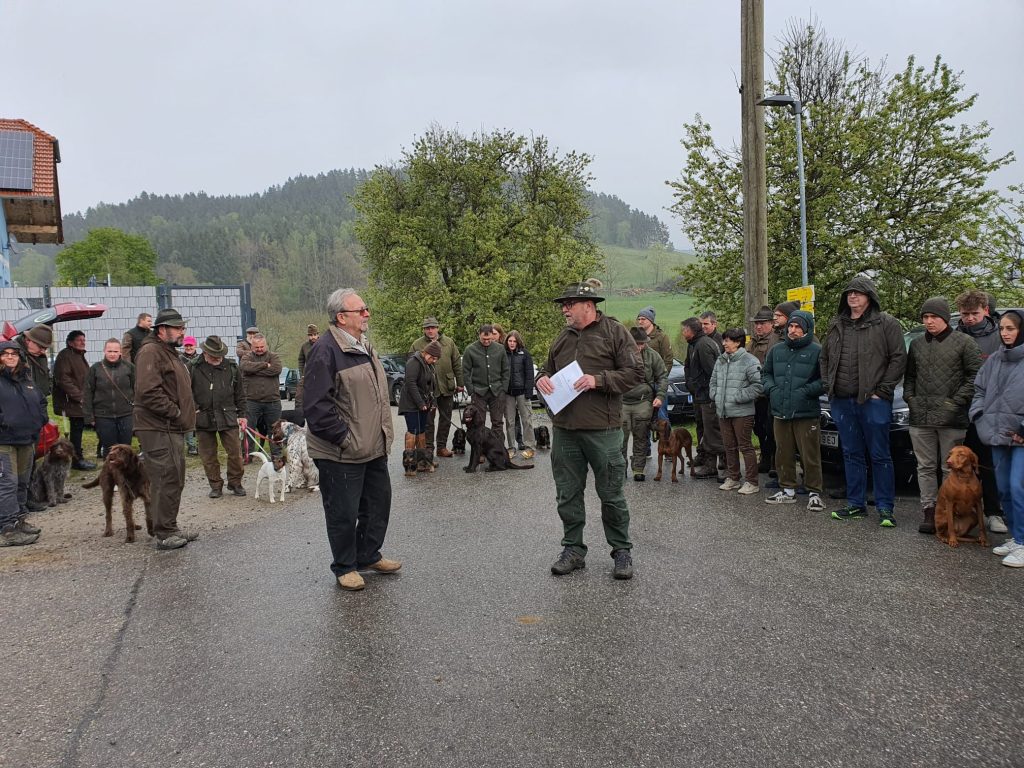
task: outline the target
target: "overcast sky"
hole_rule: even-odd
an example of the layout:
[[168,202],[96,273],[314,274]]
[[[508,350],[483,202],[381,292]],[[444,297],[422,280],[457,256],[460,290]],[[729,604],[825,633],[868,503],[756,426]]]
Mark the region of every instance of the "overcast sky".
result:
[[[299,174],[393,162],[433,122],[467,132],[497,129],[545,135],[555,147],[592,154],[593,189],[610,193],[667,221],[677,245],[683,244],[677,221],[665,210],[673,201],[664,180],[677,178],[682,164],[681,126],[698,112],[711,123],[720,142],[739,142],[739,0],[572,0],[318,1],[210,0],[155,3],[133,0],[6,0],[0,7],[8,75],[4,82],[3,116],[27,119],[59,138],[62,157],[59,173],[63,213],[150,193],[252,194]],[[911,53],[928,65],[937,53],[964,76],[967,92],[980,94],[970,119],[990,121],[994,154],[1014,150],[1021,159],[995,179],[997,186],[1024,181],[1024,45],[1023,0],[765,0],[765,45],[770,53],[789,20],[816,17],[824,31],[875,61],[887,57],[890,70],[900,69]]]

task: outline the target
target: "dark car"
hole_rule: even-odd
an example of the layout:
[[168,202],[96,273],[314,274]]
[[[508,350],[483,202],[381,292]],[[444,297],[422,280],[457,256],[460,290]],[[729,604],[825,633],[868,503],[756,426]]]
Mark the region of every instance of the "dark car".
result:
[[298,380],[298,369],[283,367],[279,377],[279,386],[281,399],[286,400],[293,400],[296,396]]
[[405,375],[405,363],[408,356],[402,355],[383,355],[380,359],[388,380],[389,394],[389,400],[391,404],[397,406],[404,383]]
[[683,362],[673,359],[673,365],[668,376],[667,405],[670,422],[678,423],[695,418],[695,414],[692,395],[687,391],[685,384],[685,367]]
[[[896,480],[910,483],[916,475],[916,459],[909,434],[909,409],[903,397],[903,387],[902,382],[894,390],[892,417],[890,425],[890,449],[894,465]],[[840,475],[844,470],[843,457],[839,437],[838,428],[832,416],[829,402],[826,396],[822,395],[821,400],[820,431],[821,455],[823,469]]]

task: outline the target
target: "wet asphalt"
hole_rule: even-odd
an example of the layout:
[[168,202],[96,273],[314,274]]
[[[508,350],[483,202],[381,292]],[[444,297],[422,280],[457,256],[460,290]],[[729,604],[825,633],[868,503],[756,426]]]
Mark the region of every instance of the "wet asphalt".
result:
[[3,573],[0,637],[7,661],[0,669],[4,706],[0,766],[817,766],[1024,766],[1024,653],[1020,620],[1024,577],[975,544],[954,550],[916,532],[915,500],[900,498],[896,530],[879,528],[876,518],[842,523],[798,505],[775,507],[701,481],[627,483],[637,576],[614,582],[592,489],[588,489],[587,568],[560,579],[549,574],[561,537],[547,452],[538,453],[533,471],[463,474],[464,458],[444,459],[434,475],[404,478],[397,445],[391,460],[394,502],[385,555],[405,562],[396,576],[368,575],[364,592],[341,592],[332,577],[319,497],[298,493],[267,521],[213,533],[174,553],[140,547],[138,557],[104,565]]

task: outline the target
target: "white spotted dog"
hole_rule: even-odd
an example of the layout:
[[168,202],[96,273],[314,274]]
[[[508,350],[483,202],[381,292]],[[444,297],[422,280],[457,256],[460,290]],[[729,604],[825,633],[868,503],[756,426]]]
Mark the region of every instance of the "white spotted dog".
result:
[[284,502],[284,494],[288,489],[287,452],[282,444],[276,444],[271,439],[270,444],[271,453],[269,457],[260,449],[249,453],[249,457],[259,457],[263,463],[258,472],[254,497],[258,500],[261,481],[266,480],[268,485],[270,502],[274,504],[274,483],[280,483],[280,501]]
[[287,460],[289,491],[305,487],[311,492],[319,492],[319,472],[315,464],[308,454],[307,447],[307,434],[306,429],[288,421],[279,420],[272,426],[271,435],[272,443],[284,445]]

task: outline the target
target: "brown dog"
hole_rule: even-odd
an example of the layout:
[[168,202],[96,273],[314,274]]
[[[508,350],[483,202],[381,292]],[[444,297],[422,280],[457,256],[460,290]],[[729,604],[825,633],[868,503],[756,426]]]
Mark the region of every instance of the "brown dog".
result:
[[[988,546],[982,500],[982,487],[977,475],[978,459],[974,452],[965,446],[955,446],[949,453],[945,464],[950,468],[950,473],[943,481],[938,494],[935,510],[935,533],[938,538],[952,547],[958,546],[959,541],[977,541],[983,548]],[[979,534],[975,537],[966,536],[977,525]]]
[[62,438],[56,441],[47,451],[44,457],[36,463],[29,488],[29,498],[34,502],[47,504],[51,507],[67,502],[72,496],[65,493],[65,485],[74,456],[74,448],[70,441]]
[[678,482],[677,475],[676,459],[678,458],[680,472],[684,470],[686,465],[681,454],[685,451],[693,475],[692,437],[686,427],[680,427],[673,430],[668,420],[658,419],[655,423],[655,428],[659,435],[658,444],[658,468],[654,480],[659,482],[662,478],[664,458],[668,458],[672,461],[671,482]]
[[[120,444],[110,447],[103,466],[97,478],[81,486],[85,488],[101,487],[106,516],[105,537],[113,536],[112,521],[112,506],[114,487],[119,488],[126,525],[126,543],[135,542],[135,531],[141,527],[135,524],[133,514],[133,503],[136,498],[149,502],[150,485],[144,464],[128,445]],[[151,519],[147,513],[146,521],[148,534],[153,536],[153,525]]]

